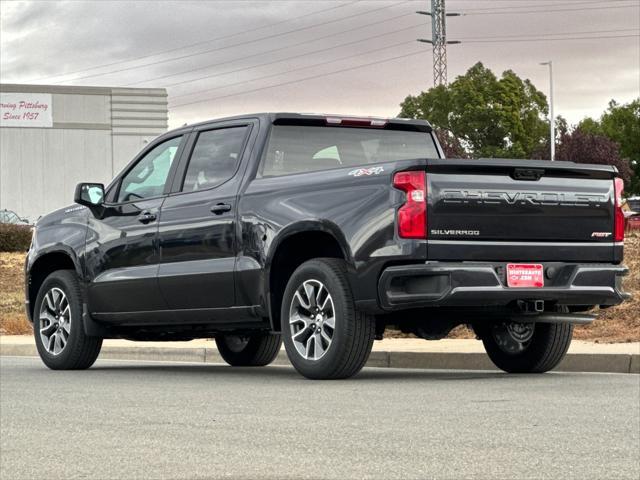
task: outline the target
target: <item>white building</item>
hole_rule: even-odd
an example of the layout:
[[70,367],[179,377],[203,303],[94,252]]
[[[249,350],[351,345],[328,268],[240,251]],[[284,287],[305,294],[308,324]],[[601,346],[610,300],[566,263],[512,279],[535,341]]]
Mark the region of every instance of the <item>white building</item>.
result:
[[76,184],[83,181],[107,182],[141,150],[148,141],[166,131],[168,121],[167,94],[165,89],[140,89],[95,87],[0,84],[0,209],[9,209],[33,221],[43,214],[71,203]]

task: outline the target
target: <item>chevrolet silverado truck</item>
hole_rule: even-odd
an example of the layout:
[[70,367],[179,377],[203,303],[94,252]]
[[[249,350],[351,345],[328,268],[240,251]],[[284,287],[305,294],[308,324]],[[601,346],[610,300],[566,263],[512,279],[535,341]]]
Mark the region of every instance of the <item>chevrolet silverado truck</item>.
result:
[[77,185],[74,204],[43,217],[37,223],[26,262],[26,310],[33,324],[36,345],[43,362],[52,369],[85,369],[97,359],[104,337],[143,341],[170,341],[214,337],[221,357],[232,366],[264,366],[275,360],[283,342],[291,363],[303,376],[316,379],[349,378],[366,363],[374,342],[390,325],[428,340],[444,338],[456,325],[471,325],[495,365],[508,372],[544,372],[556,367],[568,350],[574,326],[595,320],[594,309],[614,306],[629,297],[622,289],[624,220],[621,204],[623,184],[614,167],[563,162],[498,159],[446,159],[427,121],[277,113],[269,113],[215,120],[176,129],[152,141],[110,184],[84,183]]

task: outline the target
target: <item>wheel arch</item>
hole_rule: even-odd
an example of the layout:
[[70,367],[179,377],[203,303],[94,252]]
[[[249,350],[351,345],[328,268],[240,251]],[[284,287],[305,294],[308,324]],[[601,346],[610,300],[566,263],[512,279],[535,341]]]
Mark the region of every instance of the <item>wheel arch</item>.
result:
[[343,233],[337,225],[328,221],[308,220],[291,224],[281,230],[271,245],[265,264],[267,280],[265,296],[268,300],[268,307],[271,324],[273,331],[281,331],[280,314],[282,299],[286,285],[292,273],[303,263],[314,258],[327,257],[343,259],[350,270],[354,269],[355,265],[350,247]]
[[27,289],[28,302],[27,312],[29,320],[33,323],[33,311],[38,293],[46,277],[55,271],[60,270],[74,270],[78,276],[78,278],[82,278],[82,271],[75,253],[65,248],[59,248],[51,249],[41,252],[30,264],[27,274]]

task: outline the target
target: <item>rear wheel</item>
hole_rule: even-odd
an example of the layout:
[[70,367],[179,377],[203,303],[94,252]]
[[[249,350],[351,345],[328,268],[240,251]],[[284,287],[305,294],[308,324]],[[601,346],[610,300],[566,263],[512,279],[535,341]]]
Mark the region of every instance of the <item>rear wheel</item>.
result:
[[567,352],[572,339],[573,325],[566,323],[553,324],[549,323],[534,323],[498,322],[477,329],[489,357],[498,368],[511,373],[543,373],[556,367],[562,360]]
[[85,334],[82,318],[82,292],[75,272],[68,270],[61,270],[52,273],[44,281],[37,295],[34,311],[34,333],[36,346],[39,354],[46,366],[52,369],[85,369],[90,367],[98,357],[102,344],[102,338],[90,337]]
[[332,258],[321,258],[305,262],[290,277],[283,297],[281,317],[283,339],[289,359],[298,372],[308,378],[317,379],[332,379],[347,378],[359,372],[365,364],[371,351],[375,334],[375,317],[356,311],[353,297],[347,277],[346,265],[344,261]]
[[264,366],[269,364],[276,358],[281,346],[281,338],[280,334],[263,333],[252,335],[217,335],[215,339],[218,350],[223,359],[231,366]]

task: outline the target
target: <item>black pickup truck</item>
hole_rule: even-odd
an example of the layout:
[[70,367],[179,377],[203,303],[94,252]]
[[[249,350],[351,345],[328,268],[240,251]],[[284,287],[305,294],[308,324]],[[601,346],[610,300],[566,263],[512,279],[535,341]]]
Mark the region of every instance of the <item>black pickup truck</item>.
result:
[[569,347],[574,324],[591,322],[596,316],[590,310],[619,304],[629,296],[622,291],[624,219],[621,205],[622,183],[613,167],[559,162],[498,159],[446,159],[430,126],[426,121],[272,113],[221,119],[181,128],[155,139],[106,187],[91,182],[77,185],[75,204],[39,219],[26,262],[26,310],[34,325],[35,342],[43,362],[52,369],[82,369],[93,365],[105,337],[139,340],[184,340],[214,337],[222,357],[231,365],[260,366],[272,362],[284,341],[289,360],[300,373],[310,378],[346,378],[358,372],[367,360],[373,343],[391,325],[426,339],[443,339],[456,325],[471,325],[495,365],[508,372],[544,372],[557,366]]

